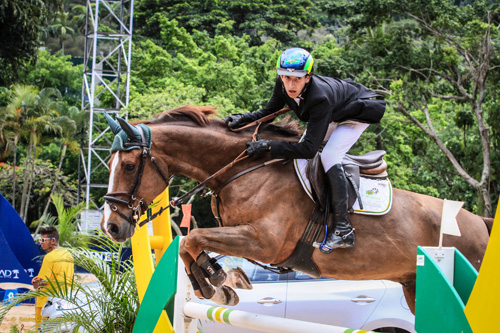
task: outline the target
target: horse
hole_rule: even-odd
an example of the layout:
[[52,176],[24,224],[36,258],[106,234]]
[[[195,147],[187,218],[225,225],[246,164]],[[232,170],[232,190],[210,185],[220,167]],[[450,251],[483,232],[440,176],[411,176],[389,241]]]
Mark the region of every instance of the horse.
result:
[[[237,133],[228,130],[224,122],[214,117],[217,111],[213,107],[188,105],[161,113],[151,120],[129,123],[120,118],[118,123],[107,117],[118,144],[108,163],[110,171],[108,191],[101,228],[114,242],[123,242],[133,235],[140,215],[167,186],[170,175],[182,174],[199,182],[206,181],[208,187],[218,193],[218,201],[212,196],[212,212],[221,218],[222,226],[213,228],[197,228],[183,239],[180,245],[180,255],[198,297],[207,298],[221,305],[235,305],[238,301],[237,294],[223,283],[226,277],[220,266],[204,252],[211,251],[224,255],[241,257],[267,264],[280,264],[290,257],[305,229],[314,205],[301,186],[292,163],[280,162],[267,165],[228,182],[230,177],[257,164],[270,160],[269,152],[257,158],[247,158],[231,165],[236,156],[245,151],[246,144],[251,138],[251,128]],[[408,304],[414,312],[416,277],[416,258],[417,246],[438,246],[443,199],[393,188],[392,210],[382,216],[351,214],[351,222],[356,231],[356,246],[348,249],[338,249],[329,254],[322,253],[318,248],[313,251],[312,260],[323,277],[350,280],[386,279],[401,283]],[[462,237],[444,235],[443,246],[453,246],[463,253],[475,268],[479,269],[487,246],[492,221],[463,209],[456,215]],[[267,124],[262,127],[260,135],[263,139],[297,142],[301,132],[289,126]],[[146,143],[141,129],[148,129],[150,143]],[[221,173],[216,173],[228,164],[232,166]]]

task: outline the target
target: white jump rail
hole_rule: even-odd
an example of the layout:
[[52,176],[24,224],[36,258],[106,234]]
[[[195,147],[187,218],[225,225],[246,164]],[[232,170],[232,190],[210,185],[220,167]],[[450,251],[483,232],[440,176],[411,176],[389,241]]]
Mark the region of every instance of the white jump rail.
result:
[[212,321],[243,328],[251,329],[263,332],[275,332],[298,333],[311,332],[334,333],[355,333],[368,332],[370,331],[352,329],[310,322],[276,317],[258,314],[237,310],[191,302],[187,302],[184,306],[183,311],[185,316],[195,319],[211,320]]

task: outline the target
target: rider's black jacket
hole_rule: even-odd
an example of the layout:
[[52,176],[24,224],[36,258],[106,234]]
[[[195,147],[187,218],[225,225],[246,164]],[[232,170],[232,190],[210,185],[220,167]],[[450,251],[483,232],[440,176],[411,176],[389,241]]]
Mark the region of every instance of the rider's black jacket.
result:
[[381,100],[381,96],[364,86],[349,79],[344,80],[328,77],[313,75],[301,95],[299,106],[286,92],[281,79],[278,75],[272,97],[266,107],[251,114],[255,120],[259,119],[283,108],[286,104],[293,110],[300,120],[307,122],[307,131],[303,140],[298,143],[294,143],[282,141],[271,141],[271,157],[291,159],[300,158],[312,158],[320,148],[327,131],[330,122],[340,122],[348,120],[352,120],[367,123],[378,123],[385,112],[385,101]]

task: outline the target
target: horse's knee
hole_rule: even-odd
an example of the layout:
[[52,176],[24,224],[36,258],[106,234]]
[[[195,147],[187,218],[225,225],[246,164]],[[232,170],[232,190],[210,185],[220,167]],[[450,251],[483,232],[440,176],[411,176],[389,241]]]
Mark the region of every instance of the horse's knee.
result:
[[201,248],[201,244],[203,237],[201,237],[201,232],[197,230],[199,229],[193,229],[188,236],[184,237],[182,242],[183,246],[181,245],[185,250],[192,254],[193,254],[193,251],[196,251]]

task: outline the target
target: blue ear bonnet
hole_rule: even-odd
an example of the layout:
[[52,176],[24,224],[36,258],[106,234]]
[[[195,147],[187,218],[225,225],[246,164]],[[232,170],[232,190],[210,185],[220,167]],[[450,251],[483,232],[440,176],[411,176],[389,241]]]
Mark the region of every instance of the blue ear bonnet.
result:
[[[138,138],[135,136],[131,139],[124,130],[122,130],[116,134],[110,151],[113,153],[116,151],[128,151],[134,149],[143,149],[142,140],[142,136]],[[147,126],[143,124],[138,124],[135,129],[140,132],[142,130],[146,146],[149,150],[151,148],[152,140],[152,136],[151,129]]]

